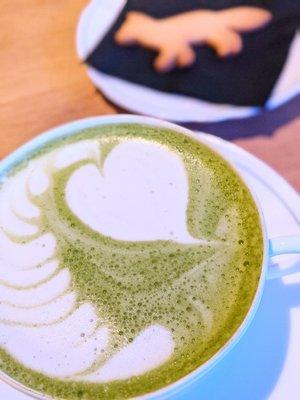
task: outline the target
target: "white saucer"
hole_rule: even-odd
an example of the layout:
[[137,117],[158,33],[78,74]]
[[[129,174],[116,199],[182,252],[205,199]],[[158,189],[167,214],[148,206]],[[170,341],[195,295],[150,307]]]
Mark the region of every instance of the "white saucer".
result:
[[[121,107],[129,111],[168,120],[184,122],[210,122],[245,117],[256,114],[259,110],[254,107],[246,107],[223,104],[215,104],[185,96],[165,93],[107,75],[88,66],[87,72],[94,85],[102,91],[106,97]],[[126,4],[126,0],[92,0],[82,13],[78,22],[76,43],[79,57],[83,60],[106,34]],[[282,104],[300,92],[300,79],[299,75],[300,65],[300,33],[297,34],[291,47],[288,59],[268,101],[266,107],[272,109]]]
[[[299,372],[300,368],[300,273],[280,279],[275,279],[267,282],[261,305],[249,329],[233,350],[207,375],[176,398],[183,400],[263,400],[268,399],[277,400],[299,400],[300,386]],[[235,164],[241,173],[252,187],[261,202],[266,221],[269,237],[281,235],[300,234],[300,197],[294,190],[282,177],[260,160],[235,145],[210,135],[199,134],[200,137],[212,145]],[[0,399],[7,400],[29,400],[29,397],[0,382]],[[300,263],[300,256],[283,256],[277,259],[280,268],[295,267]]]

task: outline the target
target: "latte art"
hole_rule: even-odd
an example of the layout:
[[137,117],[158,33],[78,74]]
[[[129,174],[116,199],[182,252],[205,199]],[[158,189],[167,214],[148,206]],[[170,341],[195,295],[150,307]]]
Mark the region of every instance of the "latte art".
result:
[[167,130],[131,125],[115,125],[76,134],[69,138],[51,143],[2,179],[0,191],[0,324],[1,368],[10,375],[36,390],[65,398],[126,398],[156,390],[178,379],[202,364],[228,340],[243,320],[254,296],[260,272],[262,253],[262,242],[258,216],[250,194],[229,166],[210,150],[191,139]]

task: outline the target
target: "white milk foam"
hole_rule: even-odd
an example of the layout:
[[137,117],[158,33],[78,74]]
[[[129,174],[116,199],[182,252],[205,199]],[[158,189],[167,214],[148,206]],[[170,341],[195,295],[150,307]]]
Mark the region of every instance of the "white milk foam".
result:
[[[77,296],[72,286],[72,278],[68,270],[61,265],[56,257],[56,238],[50,233],[44,233],[36,237],[38,230],[37,222],[41,212],[30,200],[30,196],[36,196],[46,191],[50,184],[52,171],[59,170],[81,160],[89,159],[99,162],[100,144],[95,140],[87,140],[79,143],[67,145],[29,162],[28,166],[4,181],[0,189],[0,346],[27,367],[53,377],[92,382],[107,382],[118,379],[125,379],[143,374],[167,361],[174,351],[174,341],[169,330],[161,325],[151,325],[137,335],[131,343],[124,347],[97,368],[97,360],[109,344],[111,327],[104,324],[91,303],[76,304]],[[67,183],[66,198],[69,207],[78,218],[91,228],[107,236],[123,241],[160,240],[171,240],[183,243],[200,243],[188,233],[186,222],[186,211],[188,199],[188,184],[185,169],[180,159],[163,147],[145,142],[129,140],[116,146],[108,155],[101,172],[93,163],[87,163],[75,170]],[[16,239],[27,238],[26,243]],[[203,312],[209,313],[199,304]]]
[[77,169],[70,178],[66,190],[66,198],[71,210],[85,223],[93,229],[106,236],[125,241],[173,240],[183,243],[199,243],[187,232],[186,219],[186,211],[188,199],[188,187],[186,174],[183,164],[177,156],[157,145],[131,141],[127,141],[117,146],[109,155],[105,162],[102,174],[94,163],[85,165]]

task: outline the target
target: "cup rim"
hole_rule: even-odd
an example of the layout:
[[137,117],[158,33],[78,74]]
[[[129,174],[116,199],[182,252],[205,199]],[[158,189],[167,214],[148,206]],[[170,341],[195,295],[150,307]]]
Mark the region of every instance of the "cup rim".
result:
[[[169,129],[187,136],[196,140],[221,157],[239,177],[249,191],[258,211],[262,233],[263,241],[263,256],[260,277],[251,305],[246,314],[242,322],[234,333],[222,347],[210,358],[191,372],[174,382],[158,390],[135,397],[133,398],[137,400],[156,399],[166,399],[169,395],[174,395],[204,375],[234,347],[243,335],[250,324],[256,312],[261,299],[267,271],[267,264],[269,249],[269,243],[267,237],[264,217],[260,203],[250,184],[243,178],[237,168],[216,149],[211,144],[204,141],[197,134],[190,130],[173,123],[155,118],[129,114],[116,114],[83,118],[56,126],[43,132],[16,149],[10,154],[0,161],[0,184],[1,182],[1,174],[5,175],[12,167],[28,153],[54,140],[62,137],[71,136],[84,129],[113,124],[134,124]],[[39,392],[24,385],[0,370],[0,380],[21,392],[40,400],[55,400],[52,396]]]

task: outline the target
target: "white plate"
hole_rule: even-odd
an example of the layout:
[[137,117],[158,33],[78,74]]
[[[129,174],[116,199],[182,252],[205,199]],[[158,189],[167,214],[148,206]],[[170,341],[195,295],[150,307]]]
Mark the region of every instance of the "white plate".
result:
[[[176,397],[181,400],[262,400],[266,399],[279,400],[299,400],[300,386],[299,372],[300,368],[300,273],[288,276],[281,280],[277,279],[267,282],[260,307],[250,327],[238,344],[216,367],[197,383],[193,384],[185,393]],[[260,160],[235,145],[210,135],[199,134],[200,137],[211,144],[227,158],[233,162],[251,186],[260,200],[266,220],[267,230],[270,237],[279,235],[300,234],[300,197],[294,190],[282,177]],[[16,391],[7,385],[0,383],[0,399],[7,400],[30,400],[27,396]],[[280,268],[295,266],[300,263],[300,256],[283,256],[277,260]]]
[[[181,95],[165,93],[107,75],[88,66],[87,72],[94,85],[102,91],[107,98],[121,107],[136,113],[143,114],[174,121],[208,122],[245,117],[258,113],[260,109],[253,107],[246,107],[223,104],[216,104]],[[79,57],[84,60],[89,53],[106,34],[126,4],[126,0],[92,0],[82,13],[78,22],[76,43]],[[300,33],[297,34],[291,47],[288,59],[268,101],[266,107],[272,109],[282,104],[300,92]]]

